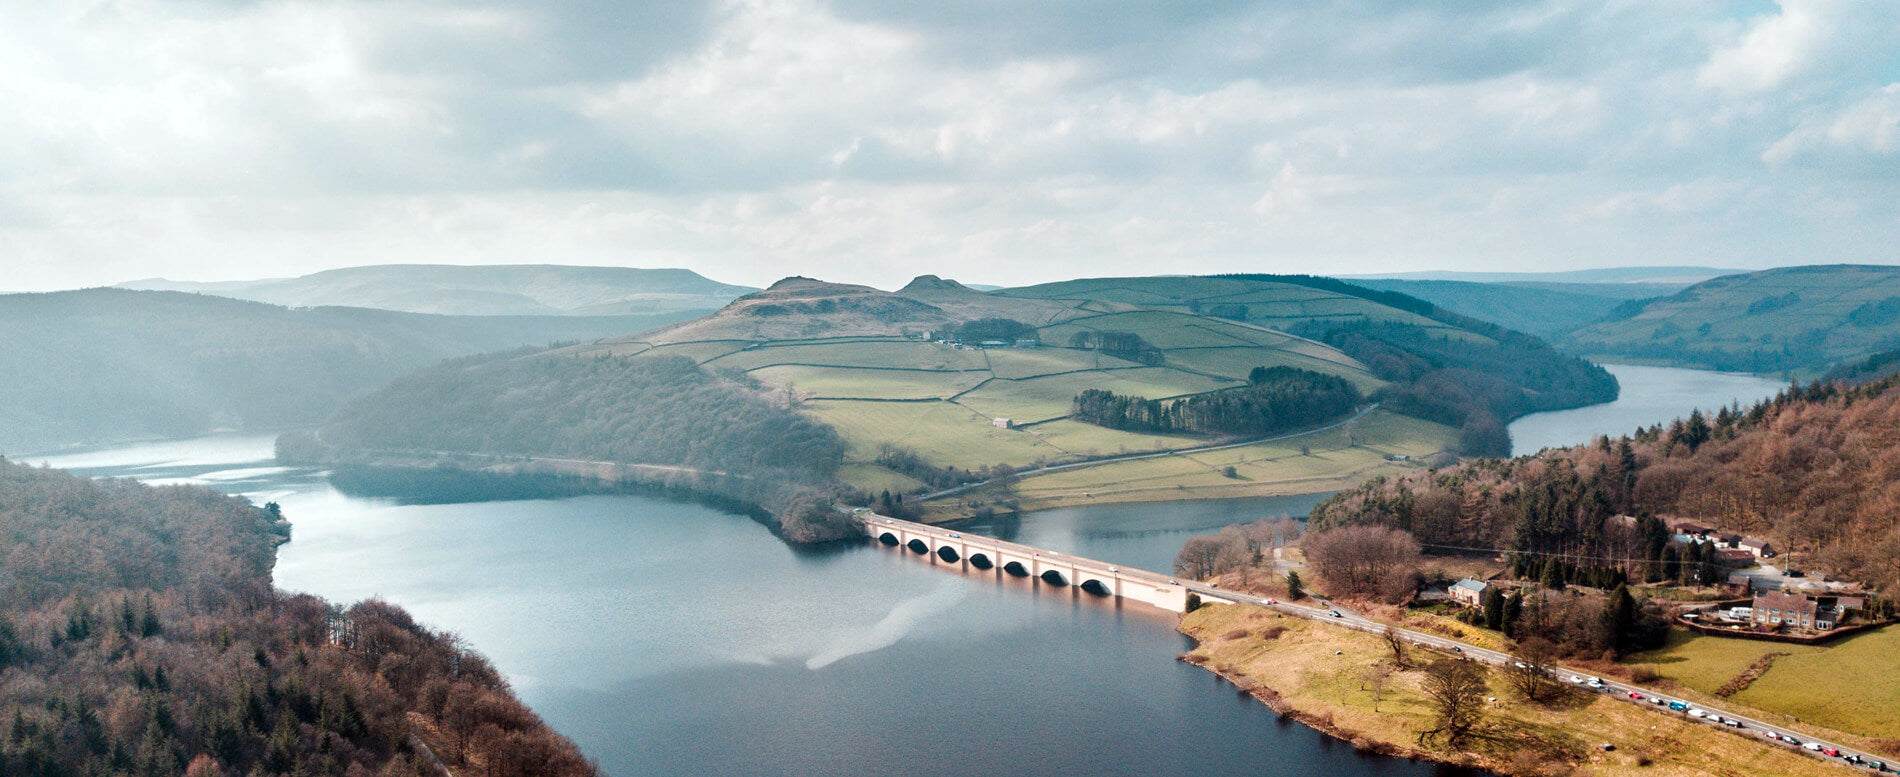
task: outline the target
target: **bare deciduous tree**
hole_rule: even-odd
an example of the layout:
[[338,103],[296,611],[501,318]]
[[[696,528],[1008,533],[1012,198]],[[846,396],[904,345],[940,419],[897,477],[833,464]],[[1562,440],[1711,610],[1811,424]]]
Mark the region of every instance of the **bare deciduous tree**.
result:
[[1427,667],[1422,689],[1436,714],[1438,727],[1420,732],[1419,740],[1422,745],[1442,735],[1447,746],[1456,750],[1482,720],[1488,690],[1483,667],[1474,661],[1447,658],[1435,661]]
[[1408,532],[1390,527],[1371,525],[1354,525],[1332,529],[1307,537],[1302,543],[1308,563],[1322,578],[1330,592],[1336,595],[1371,595],[1384,593],[1396,575],[1415,572],[1420,553],[1419,542]]
[[1564,686],[1557,679],[1552,668],[1558,652],[1556,645],[1540,637],[1529,637],[1519,644],[1516,651],[1514,664],[1506,678],[1514,690],[1529,700],[1541,702],[1553,698],[1563,691]]
[[1400,669],[1410,668],[1407,662],[1407,646],[1400,631],[1394,627],[1388,624],[1381,630],[1381,635],[1386,645],[1393,655],[1393,664]]

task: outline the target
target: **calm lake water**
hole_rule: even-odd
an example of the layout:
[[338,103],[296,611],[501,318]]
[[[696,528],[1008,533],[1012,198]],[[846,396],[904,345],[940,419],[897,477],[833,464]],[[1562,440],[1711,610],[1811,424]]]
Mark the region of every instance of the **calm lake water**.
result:
[[1516,456],[1535,452],[1547,447],[1563,447],[1587,443],[1599,435],[1626,435],[1638,428],[1687,416],[1695,408],[1708,412],[1738,401],[1745,407],[1763,399],[1770,398],[1787,386],[1784,381],[1752,375],[1672,368],[1623,365],[1604,365],[1618,380],[1621,387],[1620,397],[1614,402],[1577,409],[1534,414],[1520,418],[1508,426]]
[[[320,472],[273,466],[268,437],[216,437],[32,459],[97,475],[129,476],[162,483],[200,483],[282,505],[295,527],[275,569],[278,585],[346,602],[378,595],[407,607],[426,623],[457,632],[504,670],[525,700],[614,775],[1399,775],[1467,775],[1468,771],[1367,755],[1279,717],[1204,671],[1173,660],[1192,644],[1173,630],[1175,616],[996,573],[971,573],[872,543],[818,552],[794,551],[753,520],[699,505],[628,495],[510,500],[489,492],[483,501],[452,504],[346,495]],[[1273,500],[1115,507],[1050,512],[988,528],[1068,552],[1164,570],[1183,537],[1227,523],[1305,511],[1318,497]]]

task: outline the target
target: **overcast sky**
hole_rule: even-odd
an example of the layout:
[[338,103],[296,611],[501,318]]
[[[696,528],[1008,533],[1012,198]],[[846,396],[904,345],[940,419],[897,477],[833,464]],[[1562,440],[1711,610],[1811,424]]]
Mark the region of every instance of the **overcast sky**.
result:
[[1088,275],[1239,271],[1342,273],[1429,269],[1528,270],[1654,264],[1756,267],[1825,262],[1900,263],[1900,3],[1884,0],[1443,2],[1240,2],[1213,0],[754,0],[709,3],[608,0],[323,2],[0,0],[0,288],[38,291],[158,276],[198,280],[272,277],[370,263],[554,263],[689,267],[721,281],[759,285],[793,273],[891,287],[925,271],[978,283],[1017,284]]

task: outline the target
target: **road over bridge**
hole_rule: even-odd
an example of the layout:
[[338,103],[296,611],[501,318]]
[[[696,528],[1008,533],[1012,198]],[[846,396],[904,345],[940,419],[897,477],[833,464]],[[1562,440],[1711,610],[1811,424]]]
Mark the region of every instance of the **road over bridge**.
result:
[[[1331,625],[1377,634],[1392,630],[1408,642],[1510,670],[1519,663],[1514,656],[1430,634],[1390,626],[1322,601],[1322,607],[1301,606],[1222,589],[1215,586],[1050,550],[883,516],[862,508],[855,513],[868,537],[888,545],[905,547],[918,556],[934,553],[943,562],[965,564],[980,570],[998,569],[1018,577],[1035,577],[1050,585],[1074,586],[1092,594],[1136,601],[1176,613],[1186,613],[1190,595],[1205,603],[1253,605]],[[1698,710],[1707,717],[1698,717],[1715,727],[1715,716],[1738,722],[1740,728],[1726,727],[1737,734],[1791,747],[1790,740],[1800,742],[1804,752],[1847,767],[1879,762],[1883,757],[1825,741],[1767,722],[1703,704],[1688,704],[1687,710],[1671,710],[1665,702],[1679,700],[1648,688],[1603,679],[1598,688],[1584,688],[1667,715],[1693,717]],[[1587,672],[1560,667],[1551,668],[1559,679],[1592,678]],[[1832,748],[1841,755],[1826,758],[1817,750]],[[1653,703],[1660,697],[1666,704]]]

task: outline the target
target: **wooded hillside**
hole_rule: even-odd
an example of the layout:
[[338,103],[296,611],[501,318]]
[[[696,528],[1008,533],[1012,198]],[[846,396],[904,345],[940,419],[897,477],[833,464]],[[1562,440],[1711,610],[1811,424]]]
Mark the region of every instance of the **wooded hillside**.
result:
[[740,376],[720,377],[681,356],[628,357],[506,354],[452,361],[407,377],[342,409],[321,432],[322,446],[347,452],[390,450],[539,456],[681,468],[679,481],[757,503],[775,514],[793,539],[823,539],[834,528],[829,509],[814,508],[816,493],[829,488],[843,458],[844,444],[833,429],[787,408],[769,388]]
[[1562,557],[1572,568],[1617,568],[1634,580],[1661,578],[1670,560],[1653,555],[1669,546],[1644,529],[1642,514],[1687,518],[1723,531],[1763,537],[1783,549],[1783,563],[1857,580],[1892,592],[1900,577],[1900,456],[1900,378],[1862,385],[1816,384],[1790,391],[1748,409],[1731,408],[1637,431],[1633,435],[1516,459],[1490,459],[1394,478],[1380,478],[1321,503],[1312,514],[1314,528],[1360,523],[1388,524],[1413,531],[1425,544],[1511,551]]
[[422,627],[394,605],[371,600],[346,608],[272,589],[269,572],[275,545],[285,532],[274,511],[195,487],[150,487],[129,481],[95,481],[0,461],[0,724],[0,774],[33,777],[112,775],[219,777],[302,774],[371,777],[444,774],[437,758],[468,774],[576,776],[596,774],[577,749],[516,700],[494,668],[451,636]]

